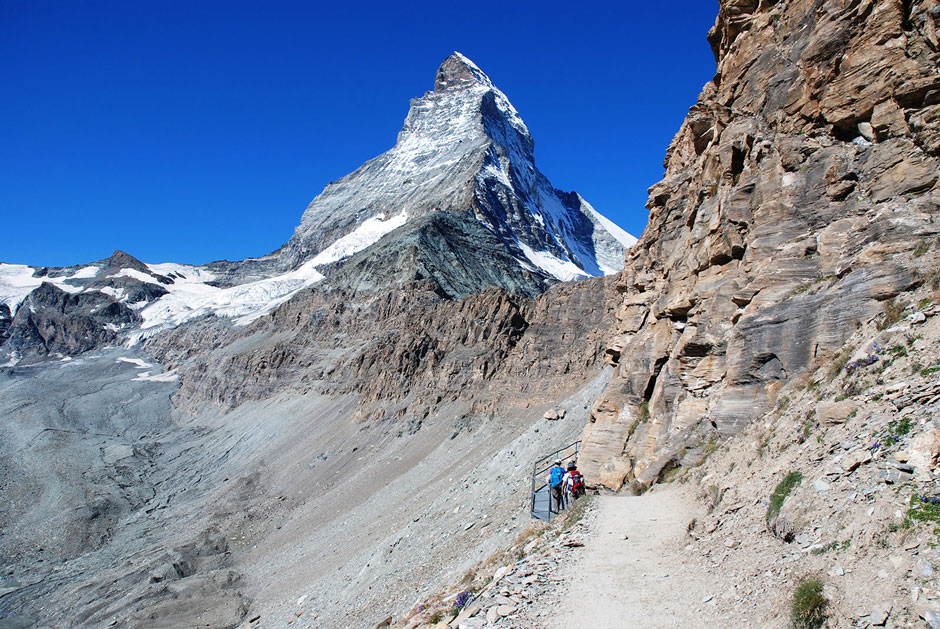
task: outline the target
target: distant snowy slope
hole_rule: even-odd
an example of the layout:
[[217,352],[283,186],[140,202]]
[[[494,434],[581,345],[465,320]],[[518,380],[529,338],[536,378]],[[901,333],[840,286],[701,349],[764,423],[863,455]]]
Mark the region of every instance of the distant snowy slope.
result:
[[209,284],[215,277],[203,269],[172,264],[155,264],[147,266],[158,274],[179,277],[168,289],[169,293],[141,310],[144,321],[142,329],[173,327],[191,319],[209,314],[234,318],[237,325],[247,324],[289,299],[299,291],[319,282],[324,277],[316,268],[343,260],[372,245],[384,235],[405,223],[408,214],[402,213],[393,217],[377,216],[364,221],[355,229],[323,249],[320,253],[297,268],[271,277],[225,288],[219,288]]
[[26,265],[19,265],[0,263],[0,303],[7,305],[13,313],[30,292],[39,287],[44,281],[52,283],[62,290],[69,292],[81,292],[81,287],[69,284],[66,280],[83,279],[89,277],[90,272],[92,277],[99,269],[93,266],[85,267],[71,275],[53,278],[35,275],[37,269]]
[[[262,279],[225,287],[213,285],[217,276],[203,267],[173,263],[147,264],[134,260],[131,267],[108,268],[107,261],[83,267],[73,272],[53,276],[39,275],[40,269],[24,265],[0,264],[0,302],[8,306],[12,314],[29,294],[45,281],[68,293],[100,292],[139,311],[143,321],[139,333],[131,336],[132,343],[155,331],[179,325],[194,318],[209,315],[232,318],[237,325],[247,324],[289,299],[299,291],[320,281],[324,277],[316,268],[343,260],[373,244],[387,233],[404,224],[407,214],[390,217],[378,216],[365,221],[352,232],[342,237],[296,269]],[[135,301],[132,296],[137,294],[129,285],[150,284],[162,294],[151,300]]]
[[226,288],[216,287],[208,283],[212,278],[197,268],[171,264],[148,265],[155,271],[161,273],[175,272],[179,277],[169,289],[169,293],[142,308],[140,313],[144,320],[141,329],[145,331],[173,327],[191,319],[209,314],[235,318],[237,324],[246,324],[287,300],[298,291],[319,281],[323,276],[315,270],[313,264],[308,264],[294,271],[270,278]]

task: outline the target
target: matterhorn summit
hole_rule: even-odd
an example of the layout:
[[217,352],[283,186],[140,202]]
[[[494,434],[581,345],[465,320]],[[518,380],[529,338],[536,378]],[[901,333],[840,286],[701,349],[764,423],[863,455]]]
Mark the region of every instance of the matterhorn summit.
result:
[[[354,235],[367,230],[371,235],[404,227],[450,224],[445,230],[461,232],[485,247],[494,246],[500,250],[487,253],[516,260],[513,264],[529,274],[528,279],[510,282],[510,287],[532,295],[544,289],[544,283],[610,274],[622,268],[624,250],[636,240],[597,212],[577,194],[558,191],[535,167],[533,138],[516,109],[480,68],[456,51],[438,67],[433,90],[414,100],[394,147],[338,181],[332,183],[308,206],[294,235],[281,253],[292,269],[312,258],[318,266],[340,260],[351,248],[335,246],[337,242],[359,240]],[[473,293],[484,285],[468,285],[457,294]]]

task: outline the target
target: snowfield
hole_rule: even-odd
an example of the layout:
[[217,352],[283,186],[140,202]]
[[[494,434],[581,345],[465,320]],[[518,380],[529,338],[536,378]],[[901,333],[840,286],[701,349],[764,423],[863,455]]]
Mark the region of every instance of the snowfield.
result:
[[[286,301],[300,290],[314,284],[323,278],[311,260],[292,272],[227,288],[214,287],[204,282],[211,280],[211,272],[189,273],[185,270],[178,271],[182,277],[176,277],[173,285],[163,286],[170,292],[143,308],[139,313],[145,319],[141,329],[152,331],[176,326],[191,319],[210,314],[217,316],[234,318],[237,325],[245,325]],[[152,265],[151,269],[157,271],[163,265]]]
[[[173,278],[173,284],[162,284],[154,276],[136,269],[124,268],[113,274],[115,278],[125,277],[162,287],[170,293],[148,303],[128,304],[139,311],[144,320],[140,333],[131,336],[127,344],[132,345],[156,331],[173,327],[195,318],[207,315],[232,318],[236,325],[246,325],[288,300],[299,291],[320,281],[325,277],[315,268],[342,260],[372,245],[385,235],[406,223],[408,215],[404,212],[390,217],[380,215],[366,220],[350,233],[338,239],[315,257],[294,270],[276,276],[225,288],[216,287],[208,283],[216,279],[214,274],[201,267],[174,263],[148,264],[147,268],[155,274]],[[96,290],[127,304],[127,292],[122,288],[108,286],[85,288],[68,284],[66,280],[95,278],[104,267],[93,265],[87,266],[66,277],[34,277],[36,268],[25,265],[0,264],[0,300],[14,313],[29,293],[47,281],[70,293]]]
[[395,216],[387,219],[384,214],[366,220],[352,232],[340,238],[315,256],[310,262],[313,266],[321,266],[344,259],[362,250],[375,243],[383,236],[406,223],[408,216],[405,211]]
[[71,276],[55,278],[43,277],[34,277],[35,268],[31,266],[0,263],[0,302],[8,306],[13,314],[30,292],[37,288],[44,282],[49,282],[67,292],[74,293],[81,292],[82,288],[65,284],[65,280],[92,277],[98,272],[99,268],[95,266],[85,267]]
[[[540,270],[550,276],[562,281],[569,281],[588,278],[590,276],[571,261],[563,260],[546,251],[536,251],[529,247],[522,242],[517,243],[525,255],[527,260],[536,270]],[[525,262],[520,260],[520,264],[525,268],[531,268]]]

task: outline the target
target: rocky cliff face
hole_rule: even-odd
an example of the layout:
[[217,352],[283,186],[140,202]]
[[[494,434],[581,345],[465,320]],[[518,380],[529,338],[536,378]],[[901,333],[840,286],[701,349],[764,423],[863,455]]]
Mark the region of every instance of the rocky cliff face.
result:
[[722,0],[719,17],[709,34],[718,67],[666,152],[664,179],[649,190],[650,223],[638,245],[629,250],[619,285],[618,332],[607,351],[618,372],[586,427],[582,467],[587,475],[614,489],[630,478],[647,485],[716,436],[736,434],[773,404],[780,387],[832,356],[859,324],[891,314],[896,296],[923,283],[936,268],[936,257],[925,254],[940,232],[940,170],[940,57],[937,34],[940,6],[936,1],[863,0]]
[[120,338],[119,332],[141,321],[138,314],[124,304],[98,291],[73,295],[45,282],[30,294],[9,323],[7,344],[10,351],[37,357],[44,357],[54,353],[63,356],[81,353],[99,346],[116,342]]

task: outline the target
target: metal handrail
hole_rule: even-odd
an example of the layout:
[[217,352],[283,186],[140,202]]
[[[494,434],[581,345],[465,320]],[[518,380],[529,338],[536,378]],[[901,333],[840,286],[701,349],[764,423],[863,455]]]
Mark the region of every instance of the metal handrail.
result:
[[[560,458],[563,464],[569,461],[577,458],[580,450],[581,441],[578,440],[555,451],[537,460],[533,466],[531,480],[531,493],[530,514],[533,518],[544,519],[537,515],[536,506],[537,493],[547,486],[542,476],[551,469],[553,461]],[[550,520],[552,516],[551,506],[551,499],[549,496],[549,508],[545,519]]]

